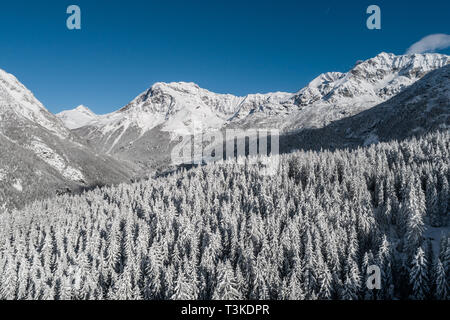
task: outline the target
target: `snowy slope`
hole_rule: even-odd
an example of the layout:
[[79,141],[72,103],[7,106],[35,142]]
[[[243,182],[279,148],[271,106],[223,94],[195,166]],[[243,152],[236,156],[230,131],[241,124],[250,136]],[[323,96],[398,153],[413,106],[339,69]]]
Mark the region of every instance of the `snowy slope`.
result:
[[307,86],[295,93],[282,93],[254,94],[243,97],[213,93],[193,83],[156,83],[118,111],[104,115],[97,115],[84,106],[54,116],[12,75],[0,70],[0,145],[2,149],[0,156],[0,202],[12,198],[17,206],[26,198],[37,198],[54,194],[56,190],[74,189],[92,185],[126,181],[134,174],[137,167],[146,172],[150,169],[167,167],[170,163],[170,155],[179,135],[191,134],[193,130],[220,130],[228,128],[249,128],[262,127],[279,128],[286,134],[310,128],[316,130],[311,141],[304,134],[294,147],[302,146],[306,141],[317,147],[317,140],[338,145],[356,144],[361,145],[438,128],[449,128],[449,69],[450,57],[437,54],[419,54],[399,56],[382,53],[375,57],[359,63],[347,73],[331,72],[320,75]]

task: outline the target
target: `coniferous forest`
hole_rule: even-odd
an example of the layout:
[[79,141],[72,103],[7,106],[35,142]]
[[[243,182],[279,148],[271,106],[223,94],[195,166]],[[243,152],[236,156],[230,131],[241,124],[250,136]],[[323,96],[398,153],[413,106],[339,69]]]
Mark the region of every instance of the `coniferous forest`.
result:
[[[34,203],[21,210],[4,211],[0,215],[0,299],[51,299],[64,300],[103,299],[274,299],[314,300],[319,299],[434,299],[449,299],[450,240],[448,214],[450,209],[449,184],[450,134],[447,130],[400,142],[395,141],[352,150],[309,152],[301,151],[281,156],[277,175],[262,175],[258,166],[233,162],[214,164],[174,173],[165,177],[93,190],[80,195],[66,195]],[[377,265],[381,271],[381,288],[373,290],[366,285],[368,266]]]

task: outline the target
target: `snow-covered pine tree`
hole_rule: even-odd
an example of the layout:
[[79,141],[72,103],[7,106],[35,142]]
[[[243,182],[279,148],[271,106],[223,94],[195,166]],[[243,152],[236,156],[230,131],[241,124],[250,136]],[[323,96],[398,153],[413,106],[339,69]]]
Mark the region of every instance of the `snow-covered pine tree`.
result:
[[424,250],[420,246],[416,253],[413,257],[411,264],[410,273],[411,297],[413,299],[418,300],[422,300],[426,298],[428,294],[429,290],[429,285],[427,273],[428,271],[428,262],[427,262]]

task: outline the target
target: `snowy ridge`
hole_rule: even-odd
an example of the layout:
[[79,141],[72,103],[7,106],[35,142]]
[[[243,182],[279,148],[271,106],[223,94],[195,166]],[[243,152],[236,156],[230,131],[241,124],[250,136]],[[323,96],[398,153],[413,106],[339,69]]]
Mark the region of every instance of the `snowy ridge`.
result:
[[[121,162],[103,155],[97,155],[92,149],[87,146],[85,141],[69,130],[59,118],[48,111],[41,102],[37,100],[31,92],[12,75],[0,70],[0,143],[1,147],[0,158],[0,199],[1,207],[9,208],[22,206],[28,201],[54,195],[63,190],[71,192],[80,188],[88,187],[101,181],[103,183],[124,181],[133,174],[133,168]],[[80,107],[75,112],[83,113],[85,117],[95,115],[89,113],[88,108]]]
[[429,72],[441,68],[450,63],[450,56],[438,54],[415,54],[398,56],[386,53],[382,53],[371,59],[358,63],[353,69],[346,73],[330,73],[324,74],[315,79],[306,87],[298,92],[294,97],[294,103],[300,107],[299,112],[295,112],[284,128],[288,130],[294,130],[302,128],[314,127],[319,128],[327,125],[334,121],[353,115],[382,103],[395,96],[419,80]]
[[106,142],[102,149],[108,154],[112,153],[113,149],[123,141],[129,141],[132,135],[131,142],[135,141],[154,128],[159,127],[161,131],[166,132],[174,138],[179,136],[190,134],[197,130],[217,130],[224,127],[228,123],[263,106],[278,105],[280,101],[290,98],[293,94],[283,93],[257,94],[244,97],[239,97],[228,94],[217,94],[201,88],[193,83],[181,82],[177,83],[157,83],[137,97],[127,105],[118,111],[109,114],[97,116],[90,113],[86,115],[86,110],[80,110],[66,111],[58,115],[63,122],[69,127],[75,129],[86,127],[93,127],[95,135],[100,132]]
[[84,182],[84,177],[81,171],[69,165],[67,159],[65,159],[44,143],[39,139],[35,138],[30,144],[27,148],[34,152],[38,157],[56,170],[65,178],[71,181]]
[[[340,148],[364,146],[395,140],[400,141],[412,136],[422,136],[428,133],[450,128],[450,64],[428,73],[415,83],[388,100],[384,102],[350,117],[344,117],[325,126],[318,128],[299,130],[291,133],[290,139],[285,139],[286,143],[292,147],[303,149],[312,148],[316,150],[323,148]],[[317,107],[321,110],[325,110],[326,106],[314,106],[311,110]]]
[[278,102],[291,96],[287,93],[265,94],[250,95],[246,97],[239,97],[228,94],[217,94],[201,88],[193,83],[181,82],[177,83],[156,83],[151,88],[140,95],[119,111],[100,117],[96,125],[101,127],[102,132],[106,134],[121,127],[136,127],[143,133],[163,124],[163,130],[180,134],[191,132],[190,126],[194,123],[201,124],[204,130],[222,128],[229,119],[236,117],[238,113],[244,110],[248,113],[252,109],[274,100]]
[[[59,139],[66,140],[66,139],[73,140],[72,134],[57,117],[50,113],[34,96],[31,92],[12,75],[0,70],[0,134],[9,141],[31,151],[40,159],[49,165],[59,173],[66,179],[73,181],[82,182],[84,178],[80,170],[74,168],[69,165],[67,160],[55,150],[48,146],[40,137],[49,137],[41,128],[48,130],[53,135],[55,140]],[[31,136],[29,130],[35,130]],[[11,131],[11,127],[18,130]],[[9,132],[7,135],[2,131]]]
[[83,105],[81,105],[76,108],[72,110],[64,111],[56,115],[63,121],[67,128],[71,129],[76,129],[93,123],[98,120],[98,116],[89,109]]

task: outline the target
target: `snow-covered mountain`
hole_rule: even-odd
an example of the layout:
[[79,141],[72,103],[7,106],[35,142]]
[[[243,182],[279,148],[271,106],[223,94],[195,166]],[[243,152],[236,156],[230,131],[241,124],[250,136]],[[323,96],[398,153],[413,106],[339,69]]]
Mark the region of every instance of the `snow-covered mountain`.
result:
[[[450,63],[450,56],[438,54],[415,54],[398,56],[386,53],[382,53],[371,59],[357,63],[348,73],[330,72],[319,76],[304,88],[295,93],[282,93],[254,94],[243,97],[214,93],[204,89],[193,83],[157,83],[137,97],[122,109],[107,115],[97,116],[89,112],[84,117],[86,110],[77,110],[60,115],[61,120],[69,127],[76,128],[75,132],[90,141],[92,146],[99,151],[142,164],[153,162],[164,154],[168,155],[176,137],[192,133],[197,128],[204,130],[219,130],[230,127],[245,128],[265,127],[278,128],[285,132],[308,128],[321,128],[337,120],[354,115],[386,101],[401,92],[431,71],[442,67]],[[162,158],[157,162],[168,161]]]
[[[217,94],[201,88],[193,83],[178,82],[180,83],[157,83],[137,97],[123,108],[110,114],[100,116],[92,114],[92,112],[84,107],[69,111],[65,111],[58,115],[67,127],[78,128],[85,126],[93,126],[100,130],[103,135],[108,135],[112,137],[119,131],[123,133],[134,130],[142,134],[162,125],[162,131],[180,134],[189,133],[193,122],[201,124],[204,129],[220,129],[229,122],[240,118],[242,114],[248,114],[265,105],[268,111],[270,105],[278,106],[282,102],[288,100],[293,94],[285,93],[256,94],[243,97],[239,97],[228,94]],[[120,138],[110,142],[114,145],[119,142]]]
[[133,173],[130,167],[110,157],[97,154],[90,148],[85,145],[83,140],[70,131],[59,118],[49,112],[34,96],[31,92],[12,75],[0,70],[0,203],[11,205],[22,205],[26,199],[32,199],[54,194],[59,190],[73,190],[90,186],[94,184],[100,184],[124,181]]
[[368,109],[393,97],[431,71],[438,69],[450,63],[450,56],[438,54],[415,54],[398,56],[386,53],[382,53],[371,59],[358,63],[353,69],[346,73],[324,73],[312,81],[309,85],[298,92],[294,97],[295,102],[301,109],[289,123],[288,128],[293,130],[301,128],[316,127],[322,127],[336,120],[347,117]]
[[450,57],[439,54],[418,54],[397,56],[392,54],[382,53],[375,57],[366,61],[358,63],[350,72],[346,73],[331,72],[321,75],[315,79],[306,87],[298,92],[295,97],[297,104],[303,106],[310,105],[319,101],[326,103],[334,104],[340,102],[374,102],[379,103],[395,95],[405,88],[424,76],[428,72],[441,67],[449,63]]
[[162,163],[167,163],[171,148],[176,144],[176,138],[181,135],[191,134],[193,130],[218,130],[224,128],[231,122],[240,120],[241,114],[250,113],[256,108],[263,105],[269,107],[273,105],[280,105],[281,101],[287,100],[293,94],[283,93],[261,94],[242,97],[224,94],[217,94],[201,88],[195,84],[183,82],[179,83],[157,83],[137,97],[126,106],[115,112],[105,115],[95,116],[95,120],[88,125],[82,126],[78,111],[67,113],[59,117],[69,126],[78,128],[73,131],[85,139],[99,152],[109,154],[121,159],[128,160],[148,168],[158,167]]

